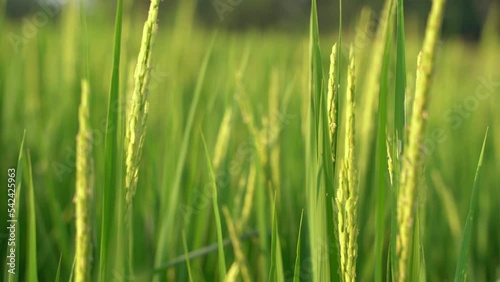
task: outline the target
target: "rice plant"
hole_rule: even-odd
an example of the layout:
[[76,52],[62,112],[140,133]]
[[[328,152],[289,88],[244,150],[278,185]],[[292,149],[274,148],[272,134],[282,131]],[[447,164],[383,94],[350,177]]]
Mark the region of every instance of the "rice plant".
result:
[[[470,34],[466,21],[455,23],[460,11],[472,19],[476,9],[460,10],[461,4],[435,0],[429,5],[401,0],[385,0],[362,7],[361,1],[291,1],[282,6],[275,1],[118,1],[72,1],[66,5],[44,0],[21,14],[21,1],[1,1],[0,33],[6,37],[0,43],[0,138],[1,150],[0,170],[7,186],[0,195],[0,245],[2,281],[416,281],[497,281],[500,277],[500,232],[496,215],[500,213],[498,186],[500,179],[495,170],[500,154],[499,91],[500,87],[498,10],[478,7],[485,17],[482,35]],[[467,34],[459,40],[457,31]]]

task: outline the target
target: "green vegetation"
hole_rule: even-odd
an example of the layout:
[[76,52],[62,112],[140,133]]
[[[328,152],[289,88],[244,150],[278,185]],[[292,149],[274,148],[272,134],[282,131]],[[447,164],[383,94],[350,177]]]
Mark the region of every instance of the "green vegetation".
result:
[[[382,11],[361,10],[357,26],[342,24],[342,9],[349,3],[338,1],[338,34],[321,33],[315,0],[311,2],[310,26],[295,34],[276,31],[209,31],[194,20],[195,1],[191,0],[175,6],[152,0],[149,12],[133,13],[130,0],[117,0],[115,22],[103,10],[88,12],[75,2],[65,7],[60,18],[41,9],[29,19],[39,22],[27,33],[26,21],[16,22],[0,17],[0,33],[8,37],[0,43],[0,105],[1,179],[9,176],[7,170],[15,167],[16,275],[1,267],[3,281],[343,281],[495,281],[500,279],[500,202],[498,164],[500,160],[500,85],[498,17],[492,8],[480,42],[475,44],[452,38],[440,39],[445,0],[434,0],[425,32],[403,11],[404,0],[386,0]],[[7,187],[0,194],[0,227],[8,221]],[[7,233],[0,233],[0,260],[5,267],[10,250]]]

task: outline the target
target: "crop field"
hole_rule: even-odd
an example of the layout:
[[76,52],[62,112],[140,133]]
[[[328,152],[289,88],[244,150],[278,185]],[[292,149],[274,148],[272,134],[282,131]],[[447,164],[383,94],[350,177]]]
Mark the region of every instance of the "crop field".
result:
[[[423,23],[405,14],[405,0],[385,0],[380,11],[366,7],[356,12],[356,19],[341,18],[348,1],[336,1],[330,17],[316,7],[316,0],[307,5],[308,22],[293,32],[277,28],[233,30],[204,24],[197,20],[195,0],[172,2],[152,0],[137,10],[131,0],[101,1],[90,9],[86,2],[60,0],[37,6],[24,18],[10,19],[4,12],[5,1],[0,1],[0,185],[0,281],[486,281],[500,281],[500,7],[496,1],[489,10],[479,41],[441,35],[444,13],[453,1],[432,0]],[[233,17],[241,1],[214,1],[208,6],[221,16]]]

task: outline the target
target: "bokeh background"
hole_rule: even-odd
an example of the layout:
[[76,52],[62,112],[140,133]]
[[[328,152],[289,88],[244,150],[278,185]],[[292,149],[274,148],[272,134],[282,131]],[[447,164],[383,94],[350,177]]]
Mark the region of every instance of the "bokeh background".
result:
[[[309,16],[309,0],[304,0],[201,0],[197,2],[196,19],[203,25],[210,25],[234,30],[257,29],[303,30]],[[456,0],[447,2],[443,31],[443,36],[459,36],[471,41],[478,40],[488,12],[493,6],[493,2],[499,3],[499,0]],[[71,0],[7,0],[5,13],[12,19],[18,19],[35,11],[41,6],[67,2]],[[330,20],[338,17],[337,1],[331,1],[319,0],[318,4],[320,24],[322,32],[338,29],[335,22]],[[347,24],[355,22],[362,7],[370,7],[374,12],[382,9],[383,1],[377,0],[353,0],[344,3],[344,17]],[[407,18],[411,19],[423,30],[426,18],[432,2],[428,0],[412,0],[405,3]],[[110,1],[87,0],[88,6],[95,10],[104,10],[112,15],[114,9],[110,8]],[[171,0],[164,3],[165,8],[162,12],[164,16],[172,15],[179,0]],[[132,5],[137,13],[143,12],[148,8],[149,0],[134,0]]]

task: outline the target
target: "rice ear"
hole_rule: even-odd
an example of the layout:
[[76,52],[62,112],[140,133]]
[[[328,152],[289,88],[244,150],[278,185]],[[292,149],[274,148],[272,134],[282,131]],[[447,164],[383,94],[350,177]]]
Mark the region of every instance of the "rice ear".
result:
[[328,86],[327,107],[329,128],[330,140],[330,144],[332,152],[332,161],[334,161],[335,155],[335,148],[336,146],[334,138],[337,127],[336,113],[338,109],[336,109],[337,90],[336,83],[339,83],[336,81],[337,61],[337,44],[333,44],[332,51],[330,57],[330,62],[329,77]]
[[346,125],[345,158],[342,164],[339,177],[339,186],[336,193],[336,204],[338,212],[338,232],[340,260],[340,268],[342,281],[347,282],[356,281],[357,238],[358,231],[357,222],[358,187],[357,182],[354,154],[355,144],[355,67],[354,50],[351,45],[350,54],[350,62],[348,72],[348,81],[347,88],[345,117]]
[[76,141],[76,190],[75,196],[76,214],[76,243],[75,266],[75,281],[81,282],[90,280],[91,267],[90,263],[91,253],[91,227],[89,215],[91,210],[91,202],[92,192],[94,188],[94,180],[91,131],[89,120],[89,87],[87,81],[83,80],[81,84],[82,91],[81,96],[81,103],[79,109],[79,129]]
[[134,87],[130,109],[127,119],[126,136],[127,145],[126,154],[126,175],[125,179],[126,191],[126,210],[129,214],[136,188],[138,179],[139,167],[146,130],[146,124],[149,106],[148,99],[148,88],[150,79],[152,64],[152,51],[155,37],[158,26],[158,20],[159,0],[151,0],[149,12],[147,20],[144,25],[142,41],[134,74]]
[[421,171],[421,167],[424,160],[423,155],[420,150],[424,137],[425,128],[428,115],[426,111],[428,100],[428,95],[430,88],[434,65],[435,50],[441,27],[446,0],[434,0],[428,21],[426,31],[423,47],[418,57],[417,70],[417,79],[411,119],[408,145],[403,157],[400,191],[397,202],[397,212],[398,232],[396,242],[396,249],[398,257],[398,266],[397,281],[407,281],[409,272],[408,260],[411,246],[411,237],[418,199],[418,176]]

